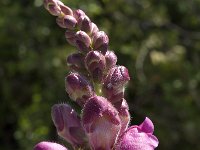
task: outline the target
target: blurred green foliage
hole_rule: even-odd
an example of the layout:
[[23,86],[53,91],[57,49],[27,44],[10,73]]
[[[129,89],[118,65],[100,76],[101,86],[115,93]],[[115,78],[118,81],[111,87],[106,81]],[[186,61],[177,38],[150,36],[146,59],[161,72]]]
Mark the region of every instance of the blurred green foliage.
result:
[[[153,121],[155,125],[155,135],[159,138],[160,142],[158,149],[165,150],[180,149],[185,150],[200,149],[199,141],[200,137],[200,40],[200,0],[187,0],[189,1],[181,0],[177,1],[171,0],[110,0],[64,0],[65,4],[75,9],[83,9],[93,21],[98,25],[100,29],[106,31],[110,38],[110,49],[114,50],[118,57],[118,64],[122,64],[128,68],[132,79],[127,87],[126,94],[126,98],[129,104],[132,117],[132,124],[137,124],[141,122],[145,116],[149,116]],[[58,27],[55,22],[55,17],[51,16],[42,6],[42,0],[35,0],[31,1],[23,0],[1,0],[0,19],[0,109],[0,148],[4,150],[19,149],[31,150],[34,144],[42,140],[47,140],[63,142],[57,135],[50,116],[50,108],[55,103],[65,102],[72,103],[65,92],[64,83],[64,78],[68,72],[65,62],[66,56],[76,50],[66,43],[64,36],[64,30]]]

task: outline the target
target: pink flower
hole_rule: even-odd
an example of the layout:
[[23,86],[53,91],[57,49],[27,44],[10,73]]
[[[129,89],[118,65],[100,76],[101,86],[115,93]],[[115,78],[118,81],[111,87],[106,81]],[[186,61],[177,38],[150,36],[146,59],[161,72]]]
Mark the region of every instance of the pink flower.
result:
[[158,139],[153,135],[154,127],[153,123],[152,122],[147,116],[143,123],[138,126],[136,125],[132,126],[125,131],[119,139],[116,148],[116,150],[154,150],[158,145]]
[[39,143],[34,147],[34,149],[32,150],[66,150],[68,149],[63,146],[59,144],[51,142],[44,141]]

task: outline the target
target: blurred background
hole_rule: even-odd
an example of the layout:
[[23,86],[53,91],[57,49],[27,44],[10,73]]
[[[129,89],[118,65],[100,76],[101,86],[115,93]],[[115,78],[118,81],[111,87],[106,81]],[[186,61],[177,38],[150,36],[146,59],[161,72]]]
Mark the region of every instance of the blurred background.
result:
[[[84,10],[94,23],[108,34],[110,39],[110,49],[115,51],[118,57],[118,63],[128,67],[131,78],[130,82],[126,89],[126,98],[130,106],[130,110],[132,118],[132,124],[140,124],[146,116],[150,117],[154,123],[155,127],[155,134],[158,138],[160,142],[158,150],[173,150],[177,149],[186,150],[200,150],[200,146],[199,142],[200,136],[200,47],[200,0],[181,0],[177,1],[171,0],[92,0],[63,0],[64,3],[74,9],[80,9]],[[64,79],[68,72],[65,61],[67,56],[76,49],[65,42],[64,30],[58,27],[55,22],[55,18],[46,11],[42,5],[42,0],[35,0],[31,1],[25,0],[0,0],[0,21],[0,149],[5,150],[31,150],[36,143],[43,140],[58,141],[65,144],[57,135],[51,119],[50,112],[51,106],[56,103],[66,102],[72,104],[64,89]]]

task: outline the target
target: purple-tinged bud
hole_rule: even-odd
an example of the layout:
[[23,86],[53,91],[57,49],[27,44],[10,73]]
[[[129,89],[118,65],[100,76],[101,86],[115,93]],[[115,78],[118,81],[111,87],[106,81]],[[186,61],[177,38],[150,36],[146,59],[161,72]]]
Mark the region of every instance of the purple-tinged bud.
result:
[[65,15],[65,16],[58,17],[56,20],[57,23],[60,27],[69,29],[73,30],[75,27],[77,23],[76,19],[73,17],[69,15]]
[[66,28],[64,22],[64,17],[62,16],[60,17],[59,15],[56,19],[56,23],[60,26],[58,27],[65,28]]
[[84,31],[89,34],[91,33],[92,29],[92,23],[89,18],[90,17],[85,16],[84,17],[80,17],[78,21],[78,25],[80,29],[80,30]]
[[128,69],[123,66],[116,66],[111,69],[110,70],[107,76],[104,81],[102,90],[104,94],[104,95],[107,99],[113,103],[115,103],[123,98],[124,96],[125,85],[127,84],[130,79],[128,71]]
[[76,9],[73,13],[73,16],[77,19],[75,20],[79,20],[80,17],[83,17],[87,15],[81,10],[79,8],[77,11]]
[[57,143],[50,142],[44,141],[42,142],[41,142],[36,145],[35,146],[33,150],[66,150],[68,149],[63,146]]
[[121,126],[120,135],[127,129],[130,121],[130,117],[129,108],[127,103],[125,99],[123,97],[123,99],[113,104],[119,113],[119,116],[121,120]]
[[104,54],[103,56],[100,52],[96,51],[91,51],[86,55],[85,60],[85,64],[86,68],[92,77],[94,81],[101,82],[103,78],[105,67],[106,64]]
[[91,28],[91,34],[90,32],[92,38],[99,30],[96,24],[92,23],[91,22],[91,26],[92,30]]
[[91,39],[88,35],[88,34],[83,31],[78,31],[75,36],[76,38],[76,45],[79,51],[85,53],[86,53],[92,49],[90,47],[91,43]]
[[63,21],[64,19],[64,25],[65,25],[67,29],[72,29],[70,30],[74,29],[77,23],[77,20],[73,17],[69,15],[65,15]]
[[56,127],[58,135],[65,139],[67,141],[74,146],[80,146],[84,144],[87,140],[85,133],[81,125],[80,117],[77,114],[69,105],[65,104],[56,104],[52,106],[51,114],[53,122]]
[[60,7],[58,3],[58,0],[44,0],[44,6],[49,12],[51,14],[55,16],[59,16],[61,13],[62,12]]
[[72,73],[66,77],[65,80],[65,84],[66,90],[72,100],[76,101],[80,106],[83,106],[88,99],[93,96],[94,96],[94,93],[92,85],[88,82],[86,78],[77,73]]
[[120,137],[116,146],[116,150],[153,150],[158,146],[159,142],[158,140],[153,134],[154,127],[152,121],[148,118],[146,118],[143,123],[139,126],[132,126],[125,131],[121,137]]
[[68,15],[73,16],[73,12],[72,9],[67,6],[66,6],[60,1],[58,1],[58,5],[60,6],[61,10],[64,15]]
[[85,130],[88,136],[91,148],[91,149],[96,150],[111,150],[113,147],[118,137],[119,131],[120,133],[121,124],[119,116],[117,111],[108,100],[103,97],[97,96],[95,96],[89,99],[89,100],[84,106],[82,113],[82,123]]
[[108,70],[115,66],[117,62],[117,57],[113,51],[107,51],[105,55],[106,63],[106,69]]
[[84,61],[84,57],[83,54],[79,53],[74,53],[70,55],[67,57],[67,64],[69,68],[73,71],[81,72],[85,71]]
[[93,42],[92,46],[93,44],[93,49],[100,51],[101,53],[105,55],[106,52],[108,48],[109,39],[105,32],[103,31],[98,31],[100,32],[96,32],[96,34],[94,34],[93,38]]
[[65,33],[65,37],[68,43],[74,46],[76,45],[76,36],[75,38],[76,32],[75,31],[69,30],[67,29]]

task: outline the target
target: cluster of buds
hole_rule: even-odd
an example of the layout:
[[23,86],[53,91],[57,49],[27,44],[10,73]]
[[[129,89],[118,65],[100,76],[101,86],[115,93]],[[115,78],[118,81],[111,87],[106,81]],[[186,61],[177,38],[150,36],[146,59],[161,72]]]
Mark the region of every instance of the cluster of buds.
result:
[[[51,113],[53,122],[57,130],[58,135],[71,144],[74,149],[81,150],[154,150],[158,145],[158,139],[153,134],[154,128],[153,124],[149,118],[146,118],[142,124],[138,126],[137,125],[129,126],[130,118],[129,108],[124,96],[125,87],[130,79],[127,67],[116,65],[117,57],[114,52],[108,49],[109,39],[105,32],[101,31],[97,27],[82,10],[73,10],[66,6],[60,0],[45,0],[44,3],[45,8],[53,15],[57,17],[56,21],[59,26],[66,29],[65,35],[67,42],[77,48],[77,52],[73,53],[67,57],[67,64],[71,71],[71,72],[65,79],[65,83],[66,91],[71,99],[81,106],[82,111],[79,115],[72,107],[67,104],[56,104],[52,107],[52,111]],[[39,142],[34,148],[34,150],[66,150],[68,149],[56,143],[50,142]]]

